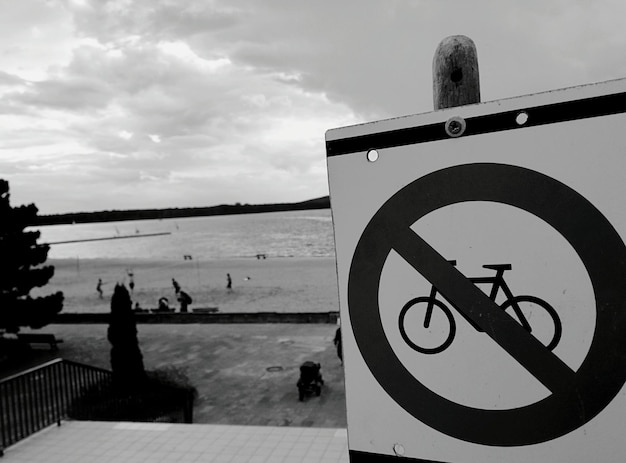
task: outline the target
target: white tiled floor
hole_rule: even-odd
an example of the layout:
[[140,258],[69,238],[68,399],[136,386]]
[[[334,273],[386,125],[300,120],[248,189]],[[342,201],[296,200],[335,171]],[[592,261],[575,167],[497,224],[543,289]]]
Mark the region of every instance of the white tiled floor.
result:
[[184,463],[199,462],[224,463],[228,462],[245,463],[349,463],[346,429],[240,426],[179,424],[94,422],[71,421],[62,423],[61,427],[53,426],[5,450],[5,456],[0,459],[0,463],[100,463],[109,462],[156,463],[165,462]]

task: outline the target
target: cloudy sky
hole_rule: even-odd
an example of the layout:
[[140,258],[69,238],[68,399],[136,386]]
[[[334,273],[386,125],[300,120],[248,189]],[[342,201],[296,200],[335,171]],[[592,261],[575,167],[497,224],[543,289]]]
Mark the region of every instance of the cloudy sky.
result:
[[273,0],[22,0],[3,2],[0,18],[0,177],[10,181],[13,205],[34,202],[42,214],[110,209],[201,206],[235,202],[256,203],[300,201],[328,194],[323,133],[331,128],[432,110],[432,58],[439,41],[450,35],[465,34],[476,42],[480,66],[482,101],[486,101],[626,76],[626,31],[623,25],[626,6],[620,1],[527,0],[523,2],[476,0],[363,0],[315,1]]

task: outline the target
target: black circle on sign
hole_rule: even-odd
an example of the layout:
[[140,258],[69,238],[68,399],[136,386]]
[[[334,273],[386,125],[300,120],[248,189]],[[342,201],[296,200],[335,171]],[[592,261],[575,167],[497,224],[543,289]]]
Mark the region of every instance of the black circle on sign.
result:
[[[619,235],[605,217],[587,200],[571,188],[548,176],[525,168],[501,164],[482,163],[455,166],[434,172],[416,180],[393,195],[375,214],[362,233],[352,259],[348,282],[348,304],[351,324],[359,350],[370,371],[388,395],[410,414],[427,425],[445,434],[465,441],[494,446],[517,446],[541,443],[565,435],[590,421],[612,401],[626,381],[626,248]],[[540,401],[518,408],[502,410],[486,410],[457,404],[428,389],[405,368],[390,346],[382,325],[379,303],[379,284],[384,265],[391,251],[403,246],[402,257],[412,259],[411,264],[431,281],[441,275],[454,276],[445,259],[426,245],[416,244],[414,250],[406,251],[407,235],[420,239],[409,227],[426,214],[446,206],[469,201],[496,202],[516,207],[536,215],[557,230],[577,252],[589,275],[595,296],[596,325],[589,352],[576,373],[570,369],[515,322],[498,321],[504,329],[488,334],[503,347],[509,337],[524,340],[525,344],[516,350],[514,345],[506,347],[511,355],[522,364],[527,349],[533,351],[529,362],[548,379],[536,377],[550,386],[551,394]],[[481,310],[479,302],[470,302],[468,311]],[[454,297],[456,286],[448,289]],[[456,305],[464,305],[460,298]],[[495,318],[502,316],[493,311]]]

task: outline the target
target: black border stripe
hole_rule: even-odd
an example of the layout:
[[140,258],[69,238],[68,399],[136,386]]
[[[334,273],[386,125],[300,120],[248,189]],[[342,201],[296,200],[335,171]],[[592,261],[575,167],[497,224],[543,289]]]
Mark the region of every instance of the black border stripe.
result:
[[353,450],[349,450],[350,463],[396,463],[401,462],[412,463],[445,463],[440,461],[417,459],[404,457],[400,457],[388,455],[377,454]]
[[[462,137],[501,131],[609,115],[626,112],[626,92],[533,107],[474,117],[466,119],[466,129]],[[366,151],[373,149],[381,149],[435,141],[450,138],[445,131],[445,122],[438,123],[328,141],[326,143],[327,157]],[[517,124],[516,117],[521,112],[528,113],[528,121],[522,125]]]

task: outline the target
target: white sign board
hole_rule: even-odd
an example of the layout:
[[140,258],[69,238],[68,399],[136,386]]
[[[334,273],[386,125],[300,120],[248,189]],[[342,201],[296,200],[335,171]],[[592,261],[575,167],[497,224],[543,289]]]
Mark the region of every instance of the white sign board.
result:
[[622,462],[626,455],[626,256],[626,79],[330,130],[326,136],[331,201],[335,233],[346,380],[349,448],[352,462],[387,461],[389,455],[436,462]]

